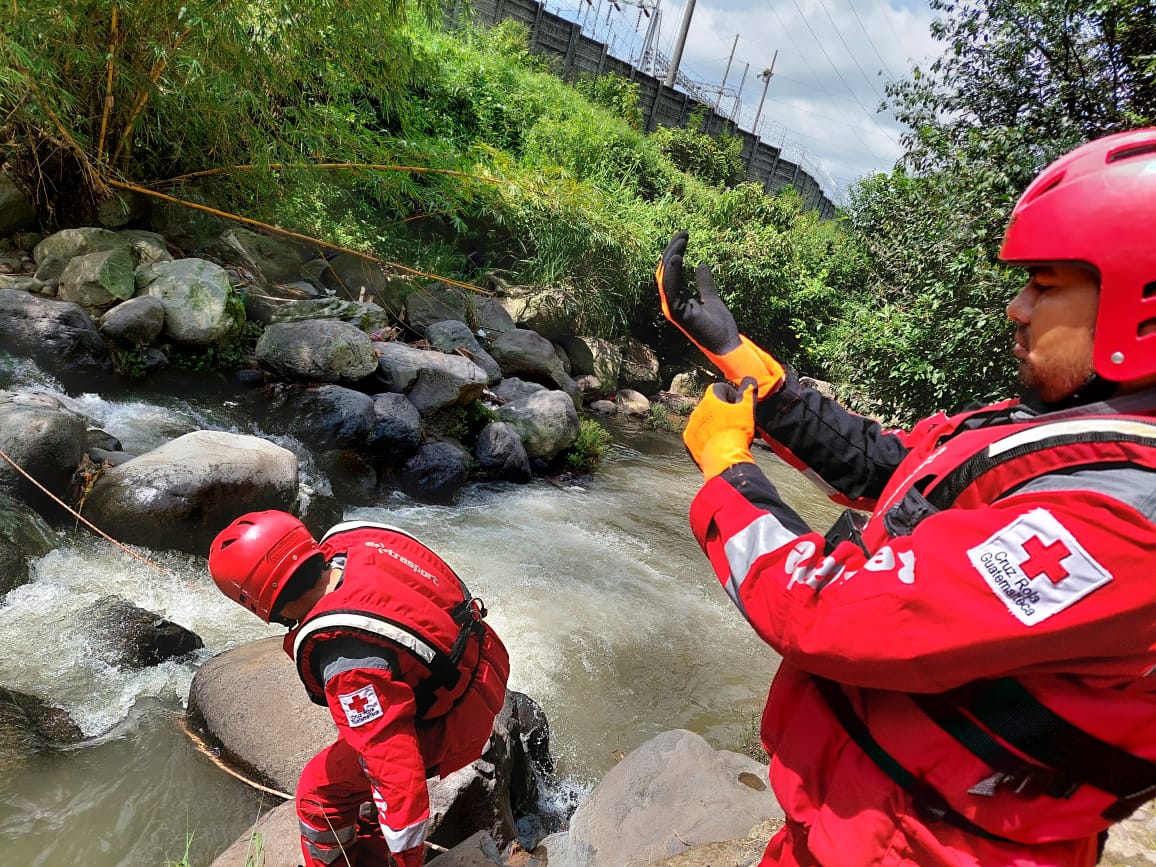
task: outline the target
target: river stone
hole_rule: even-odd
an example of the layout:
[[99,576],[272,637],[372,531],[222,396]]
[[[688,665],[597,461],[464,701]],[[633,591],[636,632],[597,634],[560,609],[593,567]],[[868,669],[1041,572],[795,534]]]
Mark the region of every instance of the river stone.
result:
[[361,392],[338,385],[326,383],[318,385],[276,385],[272,390],[273,397],[268,410],[269,423],[286,430],[311,447],[322,450],[344,449],[368,444],[375,432],[376,420],[373,398]]
[[109,595],[101,598],[77,614],[77,622],[93,639],[97,656],[111,666],[133,669],[146,668],[168,660],[185,656],[205,646],[203,640],[193,632],[165,618],[137,606],[119,595]]
[[370,337],[352,324],[334,320],[311,320],[307,321],[276,323],[268,326],[258,340],[255,351],[258,362],[262,368],[283,379],[333,383],[340,382],[356,382],[369,376],[377,369],[378,363]]
[[497,409],[499,419],[507,423],[519,435],[529,458],[547,462],[575,443],[579,432],[579,420],[572,399],[563,391],[548,390],[533,393],[510,402]]
[[368,444],[371,451],[390,464],[406,459],[418,449],[421,439],[421,413],[404,394],[387,393],[373,395],[374,427]]
[[485,371],[487,375],[487,382],[492,385],[498,383],[502,378],[502,371],[496,361],[482,348],[477,339],[465,323],[455,320],[446,320],[429,325],[426,330],[426,339],[433,348],[445,353],[457,353],[462,350],[466,356]]
[[528,482],[532,475],[528,456],[520,438],[514,429],[503,421],[489,423],[480,431],[475,444],[475,455],[479,469],[486,477],[501,481],[520,483]]
[[448,504],[453,502],[458,492],[468,481],[472,460],[468,451],[456,441],[436,441],[424,445],[402,465],[398,472],[402,488],[406,494],[421,502],[440,504]]
[[211,258],[224,266],[240,266],[255,272],[265,279],[261,282],[284,283],[300,279],[302,275],[302,258],[296,246],[286,240],[258,233],[242,227],[230,227],[223,232],[214,240],[197,249],[198,254]]
[[132,256],[127,249],[118,248],[77,256],[71,259],[60,278],[58,295],[61,300],[74,302],[90,310],[102,310],[133,297],[135,290]]
[[[70,500],[73,476],[83,456],[86,445],[87,422],[84,417],[70,410],[56,397],[46,393],[23,391],[19,392],[0,392],[0,448],[26,473],[54,495],[66,501]],[[8,462],[0,460],[0,483],[14,491],[25,502],[42,514],[54,517],[59,515],[59,508],[34,484]]]
[[50,371],[106,367],[108,361],[108,351],[91,318],[83,308],[73,303],[37,297],[20,290],[0,289],[0,343],[9,351],[15,351],[35,358]]
[[111,229],[118,229],[144,218],[148,215],[151,204],[147,197],[131,191],[117,191],[113,192],[112,196],[100,202],[97,213],[97,221],[101,226]]
[[100,331],[107,338],[130,346],[147,346],[157,339],[163,331],[165,316],[165,308],[159,299],[147,295],[130,299],[114,306],[103,314],[99,322]]
[[442,283],[433,283],[411,293],[406,299],[406,321],[419,335],[424,335],[427,327],[435,323],[447,320],[465,321],[468,317],[467,310],[469,306],[466,296],[467,291]]
[[154,278],[147,283],[147,294],[158,298],[165,307],[165,335],[176,342],[196,346],[208,346],[227,340],[236,332],[241,323],[233,318],[228,302],[233,291],[224,269],[214,263],[201,259],[188,258],[156,263],[138,268],[138,278],[143,268]]
[[654,351],[637,339],[627,338],[621,346],[622,361],[619,376],[619,387],[634,389],[649,397],[657,394],[661,387],[658,358]]
[[215,535],[240,513],[268,509],[293,510],[298,496],[298,466],[295,454],[260,437],[202,430],[188,433],[100,474],[85,504],[85,515],[104,531],[121,542],[204,555]]
[[9,773],[35,755],[51,751],[54,747],[79,742],[84,738],[82,732],[66,711],[50,705],[38,697],[0,686],[0,771]]
[[619,389],[615,397],[615,402],[620,412],[626,415],[641,417],[645,417],[650,413],[651,402],[641,393],[632,389]]
[[48,258],[58,258],[66,260],[92,253],[116,250],[129,251],[131,245],[116,232],[107,229],[94,227],[82,227],[61,230],[44,238],[33,250],[33,258],[38,265]]
[[44,519],[18,499],[0,488],[0,596],[26,583],[30,576],[28,565],[29,560],[46,555],[56,547],[57,541],[54,532]]
[[[581,803],[571,818],[566,845],[572,864],[587,867],[620,867],[628,863],[652,863],[679,853],[695,845],[743,838],[757,824],[769,818],[780,818],[784,815],[766,781],[767,767],[740,753],[714,749],[700,736],[684,729],[661,733],[635,749],[609,771],[592,793]],[[760,787],[746,784],[746,776],[763,783]]]
[[487,375],[477,364],[462,356],[415,348],[400,342],[379,342],[372,345],[378,357],[376,380],[384,390],[396,393],[404,393],[423,415],[451,406],[466,404],[478,398],[487,384]]
[[604,394],[611,394],[617,390],[619,377],[622,365],[622,353],[614,344],[600,338],[588,336],[567,336],[560,339],[560,345],[566,350],[571,362],[571,375],[577,379],[584,376],[594,376],[598,382],[598,389]]
[[168,250],[164,237],[157,233],[138,229],[125,229],[118,233],[130,246],[137,266],[155,264],[161,262],[172,261],[174,257]]

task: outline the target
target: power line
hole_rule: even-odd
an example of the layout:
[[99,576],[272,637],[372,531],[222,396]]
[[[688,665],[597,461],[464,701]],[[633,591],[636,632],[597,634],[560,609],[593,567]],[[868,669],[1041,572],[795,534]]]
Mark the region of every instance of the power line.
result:
[[[811,34],[817,45],[839,79],[853,96],[854,92],[818,38],[806,17],[802,12],[796,0],[791,1],[807,29]],[[898,146],[898,142],[894,140],[888,132],[882,128],[872,113],[867,110],[860,101],[860,106],[871,121],[890,139]]]
[[895,81],[896,77],[888,67],[886,62],[871,38],[866,26],[859,15],[854,5],[854,0],[848,0],[847,4],[854,15],[860,26],[865,37],[875,53],[890,81]]
[[883,95],[877,88],[875,84],[867,74],[857,59],[854,53],[843,36],[829,10],[825,0],[818,0],[833,29],[865,81],[875,92],[881,102],[886,101]]

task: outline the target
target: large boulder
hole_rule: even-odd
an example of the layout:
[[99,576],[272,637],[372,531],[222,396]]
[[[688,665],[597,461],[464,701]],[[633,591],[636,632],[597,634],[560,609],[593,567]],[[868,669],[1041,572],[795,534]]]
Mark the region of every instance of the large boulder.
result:
[[261,234],[242,227],[231,227],[222,232],[215,240],[204,245],[198,249],[198,254],[211,258],[225,266],[238,266],[258,275],[261,283],[285,283],[301,279],[303,262],[299,250],[295,245],[280,238]]
[[219,265],[202,259],[186,258],[143,266],[144,272],[138,269],[138,282],[146,282],[147,294],[159,299],[165,307],[165,336],[178,343],[196,346],[208,346],[227,341],[238,331],[242,323],[229,303],[233,291],[227,275]]
[[499,335],[492,341],[490,353],[500,366],[503,377],[515,376],[541,383],[553,388],[566,390],[568,385],[573,388],[573,382],[566,373],[552,343],[534,331],[519,328]]
[[109,358],[107,348],[88,313],[77,304],[38,297],[21,290],[0,288],[0,343],[9,351],[15,351],[35,358],[52,371],[93,369],[107,366]]
[[529,457],[546,463],[572,445],[578,437],[579,421],[573,401],[568,394],[556,390],[544,390],[516,399],[498,408],[499,419],[509,425],[519,436]]
[[657,394],[661,387],[661,379],[657,355],[651,348],[634,338],[627,338],[622,345],[622,360],[619,376],[619,387],[636,390],[649,397]]
[[475,457],[480,471],[483,476],[499,481],[522,483],[529,481],[531,477],[531,469],[525,448],[517,432],[508,424],[498,421],[486,425],[478,435],[475,445]]
[[406,300],[406,323],[419,334],[424,335],[428,326],[445,320],[465,321],[468,317],[469,303],[467,299],[467,291],[442,283],[433,283],[411,293]]
[[418,449],[421,441],[422,429],[420,412],[405,395],[387,392],[373,396],[374,427],[368,443],[369,451],[389,464],[406,459]]
[[97,656],[110,665],[122,668],[140,669],[185,656],[205,646],[203,640],[193,632],[165,618],[137,606],[119,595],[111,595],[100,598],[76,615],[77,622],[88,636]]
[[343,449],[367,445],[376,431],[376,417],[373,398],[361,392],[334,384],[280,386],[274,388],[268,414],[269,423],[292,434],[307,445],[320,450]]
[[377,358],[376,380],[383,389],[390,392],[405,394],[423,415],[451,406],[469,403],[479,397],[488,380],[485,371],[472,361],[459,355],[415,348],[399,342],[373,343]]
[[98,318],[111,308],[132,297],[135,290],[130,256],[122,251],[112,251],[73,258],[69,263],[60,280],[58,296],[61,300],[74,302],[85,308],[92,316]]
[[622,351],[612,343],[597,337],[583,336],[566,336],[560,340],[560,344],[566,351],[571,363],[571,375],[577,379],[583,376],[592,376],[597,379],[598,387],[602,394],[612,394],[617,390],[620,372],[622,367]]
[[100,474],[85,503],[85,514],[100,528],[122,542],[161,549],[172,549],[203,555],[216,534],[241,512],[268,509],[292,510],[298,499],[298,466],[295,454],[260,437],[203,430],[188,433]]
[[378,363],[370,337],[358,328],[346,322],[325,319],[271,324],[267,327],[257,342],[255,353],[260,366],[281,379],[333,383],[358,381],[372,374],[377,368]]
[[108,229],[92,227],[80,227],[61,230],[46,237],[37,244],[33,251],[33,258],[38,265],[48,259],[68,260],[91,253],[118,250],[129,252],[131,248],[130,242],[118,233]]
[[632,863],[656,863],[696,845],[744,838],[753,827],[769,818],[781,818],[783,813],[767,783],[767,767],[742,754],[712,748],[701,736],[682,729],[661,733],[634,750],[610,770],[592,793],[580,804],[571,819],[567,833],[548,838],[549,862],[571,867],[618,867]]
[[103,314],[99,321],[99,327],[102,334],[111,341],[130,346],[148,346],[158,339],[163,330],[165,318],[164,306],[158,298],[146,295],[130,299],[114,306]]
[[502,379],[502,371],[498,364],[481,345],[465,323],[454,320],[446,320],[429,325],[426,330],[426,339],[433,348],[448,354],[462,354],[486,371],[488,384],[494,385]]
[[521,328],[531,330],[552,340],[572,333],[579,310],[574,295],[563,287],[553,286],[526,286],[506,287],[505,293],[499,300],[515,322]]
[[58,543],[53,530],[39,514],[33,511],[17,498],[0,489],[0,597],[27,582],[30,576],[28,565],[30,560],[47,554],[56,547]]
[[[0,392],[0,448],[25,472],[20,474],[8,461],[0,461],[0,484],[16,492],[19,497],[43,515],[55,518],[63,515],[51,499],[41,491],[41,485],[51,494],[65,501],[71,500],[73,477],[86,448],[87,422],[85,418],[67,408],[58,398],[46,393],[26,391],[22,392]],[[40,485],[32,483],[24,473],[36,480]]]
[[468,481],[472,463],[471,454],[457,441],[444,440],[426,443],[399,468],[398,474],[402,488],[406,494],[421,502],[444,504],[452,503],[458,492]]
[[36,757],[63,746],[83,740],[82,732],[66,711],[51,705],[41,698],[0,686],[0,773],[7,775]]

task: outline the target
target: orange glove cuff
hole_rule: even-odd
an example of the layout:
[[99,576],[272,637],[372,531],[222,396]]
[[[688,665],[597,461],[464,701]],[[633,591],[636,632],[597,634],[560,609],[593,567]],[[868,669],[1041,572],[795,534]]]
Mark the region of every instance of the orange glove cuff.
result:
[[775,358],[752,342],[744,335],[740,335],[740,346],[722,356],[706,353],[708,359],[715,364],[728,380],[737,385],[746,377],[753,377],[757,383],[757,399],[761,400],[778,389],[785,377],[784,368]]

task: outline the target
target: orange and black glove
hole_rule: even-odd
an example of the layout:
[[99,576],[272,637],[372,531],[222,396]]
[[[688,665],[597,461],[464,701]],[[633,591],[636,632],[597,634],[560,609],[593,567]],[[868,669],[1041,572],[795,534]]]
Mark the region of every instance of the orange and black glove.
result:
[[739,332],[733,316],[718,294],[711,271],[706,265],[699,265],[696,271],[697,297],[690,289],[684,275],[684,259],[688,241],[688,233],[680,230],[671,238],[655,271],[663,315],[684,333],[731,382],[737,384],[745,377],[754,377],[758,386],[757,395],[760,400],[777,389],[784,377],[783,367],[775,359]]
[[750,449],[755,429],[754,409],[756,388],[756,381],[752,376],[743,379],[738,388],[728,382],[715,383],[707,389],[702,399],[691,415],[683,432],[683,441],[689,453],[704,475],[704,481],[708,481],[735,464],[753,461]]

